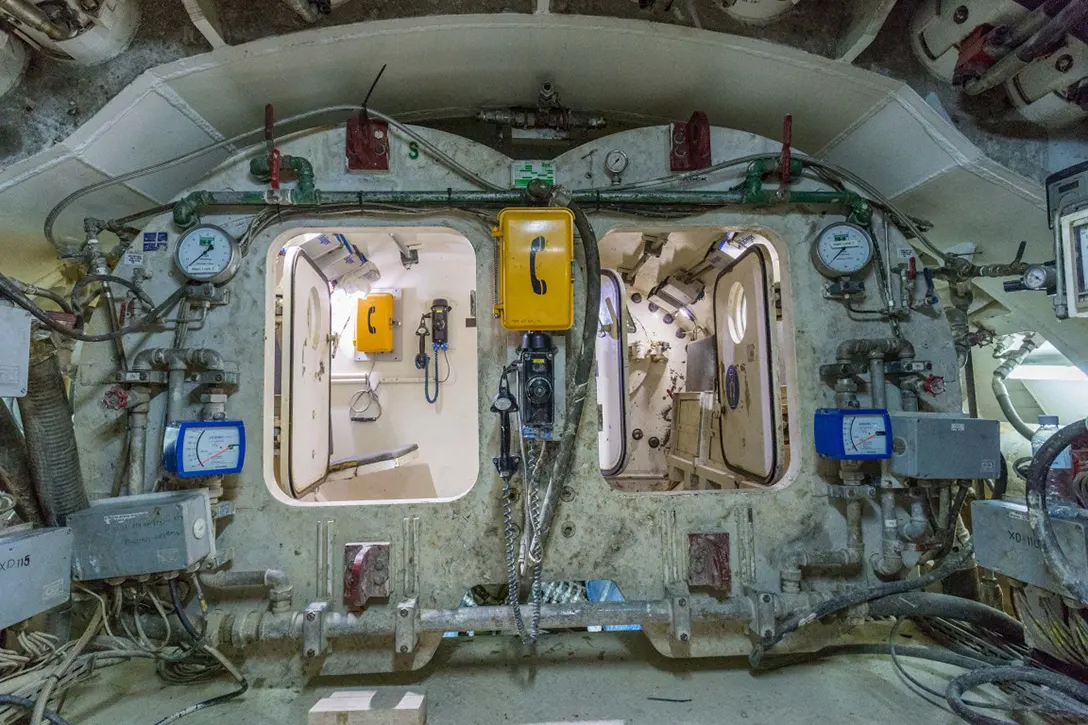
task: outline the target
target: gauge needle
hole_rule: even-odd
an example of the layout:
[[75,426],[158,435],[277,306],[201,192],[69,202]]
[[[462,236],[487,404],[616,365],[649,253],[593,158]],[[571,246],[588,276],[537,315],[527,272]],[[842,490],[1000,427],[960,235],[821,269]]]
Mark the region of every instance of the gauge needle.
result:
[[221,455],[231,450],[237,446],[237,444],[232,444],[219,451],[208,458],[200,462],[201,467],[204,467],[207,463]]
[[190,265],[194,264],[201,259],[207,254],[214,249],[214,245],[209,245],[198,257],[189,262]]
[[846,251],[846,247],[842,247],[838,252],[830,261],[833,261],[839,257],[842,253]]
[[855,451],[858,445],[862,445],[876,437],[884,435],[884,431],[878,431],[860,441],[854,444]]

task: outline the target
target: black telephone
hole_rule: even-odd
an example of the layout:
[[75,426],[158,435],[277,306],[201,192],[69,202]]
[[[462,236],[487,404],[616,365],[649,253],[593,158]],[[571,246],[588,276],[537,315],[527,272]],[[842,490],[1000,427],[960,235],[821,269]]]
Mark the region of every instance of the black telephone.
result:
[[532,288],[535,294],[540,295],[545,295],[547,291],[547,282],[538,278],[536,270],[536,261],[537,253],[545,250],[546,241],[543,236],[538,236],[532,240],[530,248],[530,273]]
[[369,308],[367,316],[367,328],[369,333],[373,335],[377,333],[376,328],[372,324],[372,316],[376,311],[376,306],[371,305]]

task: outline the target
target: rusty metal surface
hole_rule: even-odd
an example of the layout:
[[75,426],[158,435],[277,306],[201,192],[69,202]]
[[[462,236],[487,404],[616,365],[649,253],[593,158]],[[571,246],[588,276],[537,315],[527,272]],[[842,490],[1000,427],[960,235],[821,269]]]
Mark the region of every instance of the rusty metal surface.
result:
[[361,609],[372,599],[387,599],[390,592],[390,544],[386,542],[373,542],[369,543],[350,543],[345,545],[343,561],[343,603],[349,609]]
[[715,591],[728,592],[731,587],[732,576],[730,562],[729,535],[726,531],[718,533],[689,533],[688,584],[692,587],[705,587]]

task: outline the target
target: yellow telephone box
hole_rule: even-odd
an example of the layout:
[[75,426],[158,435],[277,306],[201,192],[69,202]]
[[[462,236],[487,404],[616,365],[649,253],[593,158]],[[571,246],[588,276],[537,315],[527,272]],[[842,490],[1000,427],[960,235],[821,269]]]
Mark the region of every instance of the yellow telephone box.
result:
[[499,300],[494,309],[505,329],[553,331],[570,329],[574,323],[573,258],[573,213],[565,208],[506,208],[498,214],[499,226],[492,231],[499,241]]
[[355,348],[357,353],[388,353],[394,351],[393,329],[394,307],[394,294],[387,292],[373,292],[358,301],[356,321]]

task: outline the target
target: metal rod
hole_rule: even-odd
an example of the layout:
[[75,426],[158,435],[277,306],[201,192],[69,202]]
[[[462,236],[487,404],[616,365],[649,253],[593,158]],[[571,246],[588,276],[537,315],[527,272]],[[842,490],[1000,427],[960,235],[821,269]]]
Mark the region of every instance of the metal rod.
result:
[[[212,207],[286,206],[321,208],[327,206],[383,206],[500,207],[525,204],[530,202],[523,191],[481,191],[448,189],[436,191],[335,191],[286,189],[277,191],[199,191],[191,193],[176,203],[173,212],[175,222],[184,228],[195,222],[200,211]],[[791,204],[842,204],[852,209],[869,208],[868,202],[857,194],[837,191],[824,192],[761,190],[754,193],[747,191],[677,191],[613,190],[572,190],[572,200],[592,211],[596,208],[620,205],[631,206],[685,206],[710,208],[735,205],[762,207]]]
[[0,11],[30,29],[42,33],[52,41],[64,41],[72,38],[77,34],[54,24],[45,13],[32,3],[25,0],[0,0]]

